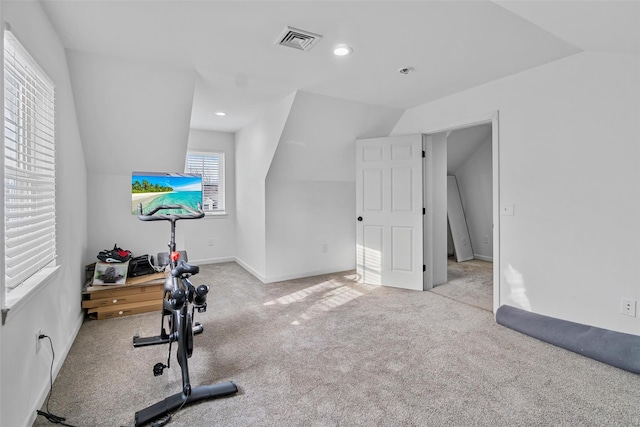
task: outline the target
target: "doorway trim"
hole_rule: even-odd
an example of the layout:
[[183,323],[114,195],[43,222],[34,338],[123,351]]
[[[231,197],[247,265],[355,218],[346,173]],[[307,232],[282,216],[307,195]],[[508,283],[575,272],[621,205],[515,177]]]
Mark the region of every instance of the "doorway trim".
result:
[[492,189],[493,245],[493,310],[494,314],[500,306],[500,276],[500,189],[499,138],[499,111],[495,110],[490,112],[473,116],[453,122],[435,126],[425,129],[422,133],[426,135],[432,135],[437,133],[457,130],[483,124],[491,123],[492,127]]

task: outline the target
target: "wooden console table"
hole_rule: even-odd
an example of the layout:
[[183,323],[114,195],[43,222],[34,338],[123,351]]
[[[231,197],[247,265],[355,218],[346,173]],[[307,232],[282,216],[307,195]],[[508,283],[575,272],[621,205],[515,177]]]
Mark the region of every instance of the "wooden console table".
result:
[[129,315],[161,310],[165,278],[168,273],[157,273],[143,276],[127,278],[125,285],[114,285],[86,286],[82,293],[82,308],[87,309],[87,313],[90,318],[99,320],[125,316]]

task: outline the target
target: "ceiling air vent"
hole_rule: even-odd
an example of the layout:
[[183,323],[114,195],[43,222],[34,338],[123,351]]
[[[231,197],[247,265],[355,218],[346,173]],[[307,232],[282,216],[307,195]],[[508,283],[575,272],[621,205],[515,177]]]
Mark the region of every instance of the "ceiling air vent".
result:
[[287,26],[282,34],[278,39],[276,43],[280,45],[306,51],[312,48],[322,37],[321,35]]

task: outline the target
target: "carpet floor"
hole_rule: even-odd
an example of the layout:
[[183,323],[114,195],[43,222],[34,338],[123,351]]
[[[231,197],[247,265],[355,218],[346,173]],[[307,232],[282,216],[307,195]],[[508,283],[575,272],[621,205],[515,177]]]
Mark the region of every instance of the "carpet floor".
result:
[[475,259],[463,262],[456,262],[452,256],[448,260],[448,279],[447,283],[435,287],[430,291],[438,294],[469,305],[489,311],[493,311],[493,263]]
[[[436,294],[358,284],[352,271],[264,285],[233,262],[204,266],[194,282],[211,284],[208,312],[195,316],[204,326],[204,332],[196,336],[193,357],[188,360],[193,386],[233,380],[241,391],[234,396],[187,406],[174,415],[170,425],[183,426],[640,426],[640,377],[525,336],[495,323],[492,312]],[[49,409],[75,426],[133,426],[135,412],[181,390],[180,372],[173,349],[171,367],[161,376],[153,377],[153,364],[167,361],[167,346],[132,348],[132,336],[137,333],[143,336],[159,334],[160,313],[149,313],[121,318],[84,322],[53,386]],[[50,425],[43,417],[38,417],[34,426]]]

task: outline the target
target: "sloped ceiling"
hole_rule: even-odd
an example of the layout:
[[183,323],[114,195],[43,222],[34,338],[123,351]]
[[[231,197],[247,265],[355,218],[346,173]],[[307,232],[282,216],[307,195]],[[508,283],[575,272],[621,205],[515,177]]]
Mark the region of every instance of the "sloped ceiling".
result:
[[268,179],[285,180],[331,181],[355,181],[355,171],[353,167],[354,151],[354,143],[355,139],[389,135],[402,114],[403,110],[386,107],[370,105],[299,91],[296,96],[281,137],[268,174]]
[[499,0],[494,2],[554,35],[586,51],[596,51],[613,53],[640,54],[640,2],[634,0],[624,1],[514,1]]
[[[195,71],[197,75],[190,126],[194,128],[234,132],[242,128],[264,109],[297,90],[364,103],[403,109],[417,105],[586,50],[638,53],[638,2],[523,1],[319,1],[114,1],[42,0],[42,4],[67,49],[129,60],[146,61],[159,69],[169,67]],[[308,52],[275,45],[275,41],[287,25],[322,34],[323,38]],[[354,53],[347,57],[334,57],[331,52],[337,43],[350,44]],[[397,72],[402,67],[413,67],[416,71],[406,76]],[[215,117],[215,111],[227,111],[227,117]]]
[[67,57],[73,86],[74,96],[87,167],[89,174],[130,175],[132,171],[183,171],[189,130],[189,124],[195,76],[194,72],[165,69],[159,70],[142,63],[77,52],[68,52]]
[[447,173],[454,176],[456,172],[482,144],[489,140],[491,136],[492,128],[490,123],[455,130],[449,133],[447,140]]

